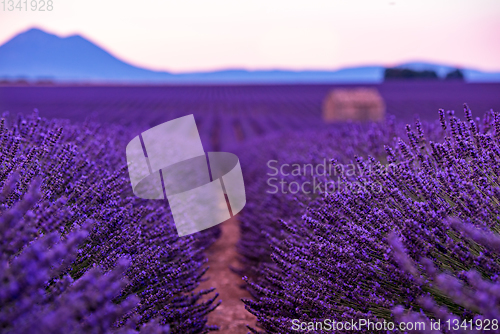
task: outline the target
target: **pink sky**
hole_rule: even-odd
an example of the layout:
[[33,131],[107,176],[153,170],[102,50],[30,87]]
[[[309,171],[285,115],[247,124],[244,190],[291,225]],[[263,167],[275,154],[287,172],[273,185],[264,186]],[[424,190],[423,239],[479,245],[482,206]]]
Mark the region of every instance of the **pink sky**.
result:
[[4,11],[0,3],[0,45],[21,31],[34,26],[62,36],[78,33],[96,43],[121,59],[138,66],[175,72],[235,68],[258,69],[336,69],[340,67],[377,64],[390,65],[408,61],[428,61],[500,72],[500,0],[307,0],[300,1],[288,0],[143,0],[139,1],[117,0],[53,0],[54,7],[51,12]]

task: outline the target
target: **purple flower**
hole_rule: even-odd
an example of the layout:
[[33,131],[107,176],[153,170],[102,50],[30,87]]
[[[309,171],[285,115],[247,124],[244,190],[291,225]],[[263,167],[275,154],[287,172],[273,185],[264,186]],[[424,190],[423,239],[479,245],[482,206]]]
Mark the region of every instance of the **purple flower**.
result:
[[35,112],[30,118],[19,117],[17,121],[7,118],[0,121],[0,247],[0,331],[8,333],[134,333],[204,333],[214,328],[206,325],[208,313],[216,307],[214,301],[217,295],[202,301],[204,295],[211,294],[213,290],[194,292],[206,270],[203,248],[217,237],[217,231],[208,231],[195,238],[179,238],[165,203],[140,200],[133,196],[126,173],[125,148],[128,138],[126,129],[116,126],[105,127],[89,123],[74,125],[66,121],[41,119]]

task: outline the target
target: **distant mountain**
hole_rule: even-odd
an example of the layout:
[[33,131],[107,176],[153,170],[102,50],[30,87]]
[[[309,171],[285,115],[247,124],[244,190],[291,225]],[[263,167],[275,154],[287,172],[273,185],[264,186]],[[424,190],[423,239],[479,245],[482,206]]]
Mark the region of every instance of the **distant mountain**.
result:
[[35,79],[51,79],[59,81],[101,81],[156,80],[168,77],[167,73],[156,72],[132,66],[116,58],[99,47],[78,35],[62,38],[38,29],[31,29],[14,37],[0,47],[0,77]]
[[[24,79],[29,81],[42,80],[52,80],[58,82],[124,83],[168,83],[172,84],[193,83],[205,84],[230,83],[374,83],[383,82],[384,66],[370,66],[347,68],[334,71],[308,71],[264,70],[250,71],[237,69],[209,72],[199,72],[175,74],[141,68],[125,63],[91,42],[78,35],[63,38],[43,31],[39,29],[31,29],[16,36],[0,46],[0,80],[13,80]],[[487,73],[469,69],[463,69],[464,76],[467,81],[481,82],[500,82],[500,73]],[[399,66],[420,70],[435,70],[441,77],[454,68],[449,66],[424,63],[408,63]]]

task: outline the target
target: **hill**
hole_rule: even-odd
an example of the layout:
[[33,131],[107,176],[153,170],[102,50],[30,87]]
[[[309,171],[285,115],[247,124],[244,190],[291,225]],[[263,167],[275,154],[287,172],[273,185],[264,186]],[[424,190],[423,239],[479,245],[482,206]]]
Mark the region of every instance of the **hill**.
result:
[[[0,80],[14,81],[18,80],[39,81],[102,83],[179,84],[198,84],[237,83],[247,84],[264,83],[375,83],[383,81],[384,71],[384,66],[367,66],[347,68],[333,71],[329,70],[322,71],[258,70],[252,71],[240,69],[231,69],[211,72],[173,73],[149,70],[131,65],[119,59],[95,44],[79,35],[60,37],[39,29],[33,28],[17,35],[0,47]],[[500,73],[486,73],[471,69],[463,69],[466,81],[473,82],[500,82]],[[401,65],[417,70],[427,69],[434,70],[439,74],[445,72],[453,67],[426,63],[410,63]]]

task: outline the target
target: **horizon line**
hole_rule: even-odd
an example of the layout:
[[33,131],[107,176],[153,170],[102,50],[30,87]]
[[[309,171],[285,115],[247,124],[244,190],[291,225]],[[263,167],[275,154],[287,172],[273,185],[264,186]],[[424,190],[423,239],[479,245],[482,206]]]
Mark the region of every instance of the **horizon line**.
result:
[[406,64],[421,63],[438,66],[443,66],[450,67],[462,70],[474,70],[489,73],[499,73],[500,69],[486,69],[473,65],[454,64],[438,61],[418,59],[414,59],[401,60],[396,62],[378,63],[373,63],[347,64],[329,68],[327,67],[316,68],[312,67],[299,67],[301,68],[275,66],[267,67],[248,67],[244,65],[229,65],[226,67],[200,68],[196,68],[185,70],[157,69],[157,68],[137,64],[133,61],[126,60],[122,57],[117,55],[106,47],[99,44],[80,32],[71,33],[66,35],[54,33],[36,25],[30,28],[24,29],[14,34],[1,43],[0,47],[7,43],[16,37],[31,30],[37,30],[50,35],[63,39],[74,37],[80,37],[106,52],[115,58],[127,64],[138,68],[155,72],[167,73],[172,75],[185,74],[192,74],[209,73],[231,71],[263,72],[268,71],[297,72],[334,72],[347,69],[374,67],[378,67],[389,68],[401,66]]

